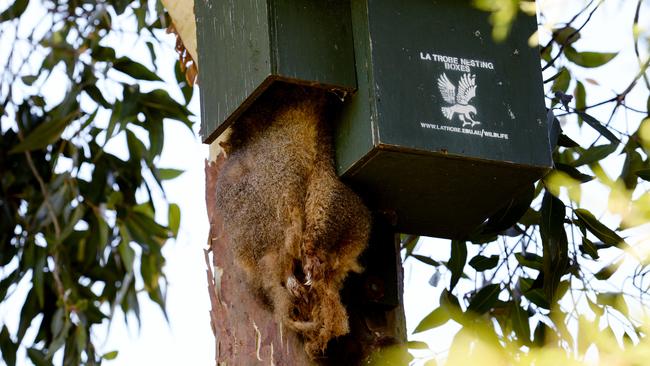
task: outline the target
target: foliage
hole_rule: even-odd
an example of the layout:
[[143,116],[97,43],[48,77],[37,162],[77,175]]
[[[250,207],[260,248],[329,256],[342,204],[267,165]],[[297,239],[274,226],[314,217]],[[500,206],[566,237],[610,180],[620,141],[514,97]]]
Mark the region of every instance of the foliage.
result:
[[[644,318],[649,288],[645,280],[650,269],[650,254],[647,241],[633,242],[630,237],[650,223],[650,192],[648,186],[650,167],[650,102],[641,108],[627,105],[631,93],[649,96],[650,35],[639,25],[642,10],[649,10],[641,1],[634,1],[633,13],[628,14],[630,42],[637,59],[637,71],[622,90],[599,102],[588,105],[588,96],[600,88],[592,74],[617,57],[618,52],[583,51],[580,40],[591,35],[584,31],[596,12],[603,11],[604,1],[590,1],[565,24],[542,24],[538,33],[531,36],[530,41],[544,40],[540,47],[548,108],[549,136],[553,145],[554,168],[547,176],[488,221],[465,241],[451,241],[451,257],[446,262],[419,254],[416,238],[403,236],[404,256],[437,268],[431,281],[438,281],[441,272],[449,271],[450,283],[440,296],[439,305],[414,328],[416,334],[454,321],[461,326],[449,354],[449,364],[472,364],[468,357],[476,356],[486,364],[534,364],[582,363],[586,349],[595,344],[601,351],[601,361],[618,354],[621,364],[644,363],[648,348],[642,346],[648,324]],[[477,0],[474,5],[491,12],[495,38],[504,39],[514,16],[520,11],[530,11],[531,2],[515,0]],[[609,213],[589,212],[581,191],[596,187],[610,195],[600,198],[608,203]],[[421,359],[435,365],[436,359],[425,354]],[[585,144],[586,136],[597,136]],[[595,117],[610,116],[606,121]],[[619,345],[629,352],[618,351]],[[546,20],[543,12],[538,19]]]
[[[16,0],[0,11],[0,41],[4,50],[0,78],[0,301],[4,302],[31,281],[15,331],[10,331],[4,319],[0,320],[0,350],[5,364],[15,365],[18,346],[27,348],[27,356],[35,365],[51,365],[56,353],[65,365],[94,364],[117,357],[117,352],[98,354],[96,334],[99,325],[111,322],[116,308],[139,319],[138,292],[144,292],[164,310],[165,294],[164,259],[160,251],[166,241],[177,234],[180,213],[176,205],[152,201],[152,191],[162,188],[161,181],[178,175],[179,171],[156,168],[163,146],[163,119],[172,118],[192,127],[186,105],[192,90],[184,88],[185,101],[179,104],[166,92],[155,69],[118,53],[107,39],[134,33],[150,50],[151,64],[155,66],[156,46],[167,23],[160,5],[146,1]],[[111,153],[110,144],[124,144],[128,149],[128,158]],[[156,215],[157,209],[170,213],[167,224]],[[176,72],[181,86],[184,78]]]

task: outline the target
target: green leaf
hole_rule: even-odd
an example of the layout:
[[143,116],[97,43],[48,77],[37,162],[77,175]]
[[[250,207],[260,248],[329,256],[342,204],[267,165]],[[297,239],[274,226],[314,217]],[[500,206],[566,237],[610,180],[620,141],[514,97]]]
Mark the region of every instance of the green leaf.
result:
[[182,122],[191,130],[192,128],[192,123],[188,118],[191,114],[187,108],[177,102],[165,91],[161,89],[157,89],[147,93],[140,95],[140,102],[152,110],[162,114],[166,118],[175,119]]
[[535,281],[531,278],[520,277],[518,280],[518,284],[517,285],[521,292],[526,292],[530,290],[533,286]]
[[583,83],[579,81],[577,81],[574,91],[575,109],[578,111],[583,111],[587,108],[586,101],[586,89]]
[[12,285],[15,284],[20,281],[21,276],[20,269],[15,270],[0,281],[0,302],[3,302],[7,293],[7,292]]
[[36,261],[33,268],[33,276],[32,280],[34,289],[37,297],[40,308],[43,308],[45,299],[44,292],[44,267],[46,267],[46,262],[47,256],[45,250],[37,250],[37,256]]
[[527,227],[531,226],[538,225],[540,221],[540,217],[541,217],[539,212],[529,207],[522,217],[520,218],[519,223]]
[[546,296],[545,292],[541,289],[538,288],[524,292],[524,296],[533,303],[538,306],[545,309],[550,309],[550,305],[549,301]]
[[446,310],[449,314],[450,318],[461,324],[465,321],[464,316],[459,301],[456,296],[451,293],[446,289],[443,289],[439,299],[440,307]]
[[609,144],[607,145],[602,145],[594,146],[584,151],[578,159],[571,163],[572,166],[577,167],[588,164],[591,164],[602,160],[617,150],[617,144]]
[[595,177],[585,174],[581,173],[578,169],[569,165],[560,163],[555,163],[555,169],[563,172],[582,183],[586,183],[592,181]]
[[442,307],[438,307],[421,320],[419,324],[415,327],[414,333],[418,333],[438,327],[444,324],[450,320],[449,313]]
[[22,342],[23,338],[33,319],[39,314],[40,310],[39,304],[35,294],[35,290],[32,288],[28,293],[20,313],[20,318],[18,330],[16,337],[18,345]]
[[29,358],[34,364],[36,366],[51,366],[53,365],[51,361],[47,359],[46,354],[42,351],[35,348],[30,348],[28,349],[27,350],[27,354]]
[[543,347],[546,343],[546,337],[554,331],[544,323],[540,321],[539,321],[535,329],[533,342],[535,346],[539,347]]
[[567,46],[574,43],[581,38],[581,36],[578,30],[570,26],[564,26],[564,27],[553,30],[553,37],[555,41],[560,45]]
[[0,334],[0,359],[5,361],[8,366],[14,366],[16,363],[16,354],[18,349],[18,345],[14,343],[11,339],[10,335],[7,328],[3,324]]
[[102,359],[107,360],[114,360],[118,355],[118,351],[116,350],[117,351],[112,351],[105,354],[101,356]]
[[434,260],[429,257],[424,256],[415,254],[413,254],[410,256],[425,264],[436,267],[440,265],[441,264]]
[[59,239],[59,243],[63,241],[73,232],[74,228],[78,222],[82,219],[85,214],[85,205],[79,204],[75,209],[70,219],[66,224],[66,225],[62,231]]
[[88,339],[86,330],[83,325],[82,326],[78,326],[75,328],[74,335],[74,339],[78,350],[82,350],[86,348],[86,344]]
[[645,165],[642,156],[635,150],[628,148],[629,144],[627,145],[625,151],[626,158],[621,172],[620,177],[623,181],[627,190],[633,191],[637,187],[638,183],[638,176],[637,172],[644,169]]
[[580,246],[580,250],[584,253],[588,255],[593,259],[595,260],[599,258],[599,255],[597,251],[597,248],[592,241],[583,236],[582,241],[582,245]]
[[158,171],[158,175],[161,180],[169,180],[177,178],[179,176],[185,172],[182,170],[167,168],[159,168]]
[[642,179],[650,182],[650,169],[642,169],[644,170],[639,170],[635,172],[636,175]]
[[92,49],[92,56],[95,60],[99,61],[108,62],[112,62],[116,57],[115,51],[113,48],[100,46],[97,46]]
[[79,110],[75,110],[62,118],[49,120],[36,127],[23,141],[9,151],[10,154],[19,153],[43,148],[57,141],[65,129],[79,114]]
[[482,314],[490,310],[496,302],[501,291],[499,284],[491,284],[484,287],[477,293],[471,298],[470,303],[467,309],[468,313],[470,311],[478,314]]
[[90,84],[85,87],[84,90],[92,100],[93,100],[97,103],[104,108],[109,109],[113,108],[112,107],[112,106],[104,97],[101,91],[94,84]]
[[451,271],[452,275],[451,277],[449,291],[453,290],[463,274],[464,267],[466,263],[467,259],[467,245],[465,241],[452,240],[451,245],[451,254],[450,259],[447,264],[448,269]]
[[543,258],[537,254],[525,252],[526,253],[516,253],[515,258],[520,265],[533,269],[541,271],[543,266]]
[[519,341],[526,345],[530,344],[530,331],[529,316],[528,312],[524,309],[516,302],[511,302],[511,320],[513,329]]
[[594,275],[595,278],[599,280],[608,280],[618,269],[622,263],[622,261],[618,261],[614,263],[603,268]]
[[574,212],[578,218],[578,224],[584,227],[588,230],[604,243],[611,246],[622,247],[628,247],[627,243],[620,236],[603,224],[597,219],[587,209],[576,209]]
[[181,214],[180,207],[174,203],[170,203],[168,209],[168,227],[172,232],[174,237],[178,236],[179,225],[180,227]]
[[560,133],[558,137],[558,141],[556,145],[568,148],[574,148],[579,147],[579,144],[572,139],[566,135],[562,133]]
[[31,86],[38,78],[38,76],[34,75],[27,75],[29,76],[24,76],[21,78],[24,84],[28,86]]
[[427,344],[427,343],[419,341],[408,341],[407,344],[408,349],[428,350],[429,348]]
[[602,124],[595,118],[585,112],[581,111],[575,111],[581,117],[582,117],[584,121],[594,129],[599,132],[602,136],[608,139],[611,143],[615,145],[621,142],[607,127]]
[[606,293],[599,293],[596,295],[598,304],[603,305],[609,306],[617,310],[627,317],[629,313],[629,310],[625,301],[623,294],[619,293],[613,293],[610,292]]
[[568,253],[568,241],[564,227],[564,222],[566,211],[564,203],[560,200],[548,192],[546,192],[542,201],[540,231],[543,249],[543,264],[542,271],[544,274],[543,289],[550,302],[555,299],[555,293],[559,284],[560,279],[567,269],[569,260]]
[[122,240],[118,246],[118,250],[123,264],[128,273],[133,271],[133,264],[135,256],[135,253],[126,240]]
[[566,92],[570,84],[571,78],[571,74],[567,68],[563,67],[556,76],[554,76],[555,79],[551,89],[554,92],[560,91],[562,92]]
[[478,255],[470,260],[469,265],[473,267],[477,271],[483,271],[487,270],[492,269],[497,266],[500,256],[498,255],[494,255],[487,257],[480,255]]
[[113,63],[113,68],[138,80],[157,81],[162,81],[162,79],[143,65],[134,61],[126,56],[122,56]]
[[13,4],[0,14],[0,22],[4,22],[10,20],[18,18],[23,14],[29,4],[29,0],[15,0]]
[[567,58],[572,62],[580,66],[588,68],[593,68],[603,66],[617,56],[618,53],[585,52],[577,52],[574,48],[569,46],[564,49],[564,53]]
[[412,235],[402,234],[400,236],[401,245],[401,249],[406,251],[406,257],[410,256],[414,250],[418,242],[420,237],[416,235]]

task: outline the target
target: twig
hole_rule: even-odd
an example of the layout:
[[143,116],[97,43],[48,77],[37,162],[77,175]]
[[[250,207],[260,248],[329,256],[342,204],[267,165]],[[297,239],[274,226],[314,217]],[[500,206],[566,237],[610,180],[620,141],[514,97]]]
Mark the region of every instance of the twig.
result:
[[[634,33],[634,29],[638,26],[638,22],[640,17],[640,11],[643,0],[638,0],[633,23],[633,31]],[[638,37],[635,37],[634,48],[640,67],[642,64],[639,48],[639,41]],[[643,77],[647,88],[650,89],[650,81],[647,75],[644,74]]]
[[[570,39],[577,34],[588,24],[596,10],[598,9],[603,2],[603,0],[601,0],[589,14],[587,20],[577,29],[568,36],[566,40]],[[562,44],[558,53],[541,69],[544,71],[553,65],[562,54],[567,44]]]
[[[39,185],[44,203],[48,209],[48,213],[52,221],[55,232],[55,241],[57,244],[61,236],[61,229],[53,207],[50,200],[50,196],[47,190],[47,188],[43,179],[38,172],[29,151],[26,151],[25,154],[28,165]],[[65,293],[65,288],[60,276],[59,269],[60,259],[58,253],[58,248],[53,248],[54,266],[52,273],[54,279],[58,294],[62,301],[66,304]],[[23,137],[20,131],[18,135],[21,141],[23,141]],[[67,306],[65,306],[66,310],[67,312]]]

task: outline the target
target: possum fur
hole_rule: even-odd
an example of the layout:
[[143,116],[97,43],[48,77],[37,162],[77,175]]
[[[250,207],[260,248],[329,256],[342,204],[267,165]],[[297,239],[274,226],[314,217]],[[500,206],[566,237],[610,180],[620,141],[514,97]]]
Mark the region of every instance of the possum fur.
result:
[[349,272],[362,272],[358,257],[366,247],[370,228],[370,214],[358,196],[338,179],[334,167],[331,136],[328,112],[334,108],[338,100],[324,92],[307,88],[283,86],[269,89],[234,125],[231,137],[224,147],[228,156],[217,182],[217,208],[223,217],[224,228],[239,264],[246,273],[249,283],[272,306],[276,319],[302,336],[307,354],[314,359],[322,356],[329,340],[349,332],[348,318],[339,294],[343,283]]

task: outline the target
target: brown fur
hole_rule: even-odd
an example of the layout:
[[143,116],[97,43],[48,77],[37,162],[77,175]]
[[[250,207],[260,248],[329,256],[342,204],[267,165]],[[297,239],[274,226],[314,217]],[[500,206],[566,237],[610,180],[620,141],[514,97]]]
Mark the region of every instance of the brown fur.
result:
[[330,339],[349,333],[347,314],[339,295],[344,280],[350,271],[357,272],[363,271],[357,260],[367,244],[370,225],[369,213],[358,197],[338,179],[333,166],[331,138],[326,113],[331,105],[323,92],[288,86],[268,91],[236,124],[229,142],[225,148],[229,155],[217,183],[217,205],[224,218],[224,228],[229,237],[239,263],[245,271],[251,284],[266,297],[279,321],[304,337],[306,352],[313,358],[321,357]]

